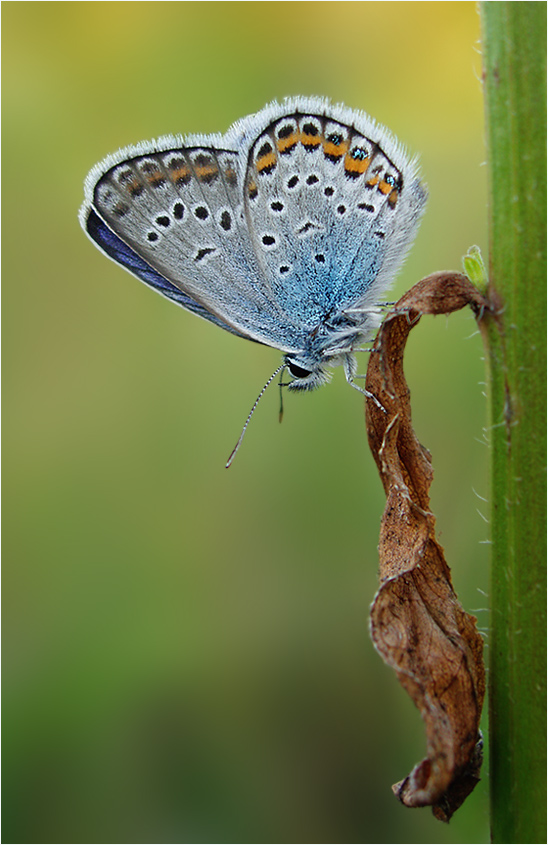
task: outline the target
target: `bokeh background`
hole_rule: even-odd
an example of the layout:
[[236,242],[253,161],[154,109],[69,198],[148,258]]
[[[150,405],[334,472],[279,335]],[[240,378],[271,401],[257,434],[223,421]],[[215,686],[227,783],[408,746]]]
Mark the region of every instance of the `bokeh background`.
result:
[[[435,821],[428,810],[405,810],[389,789],[421,759],[426,745],[420,716],[368,640],[368,609],[377,585],[377,537],[384,496],[365,439],[363,403],[337,370],[332,384],[308,396],[286,396],[284,425],[278,424],[278,390],[265,395],[233,467],[223,467],[258,390],[280,361],[279,352],[234,338],[152,293],[94,249],[77,224],[84,177],[94,162],[121,146],[164,134],[224,131],[233,121],[286,94],[321,94],[368,112],[391,129],[420,157],[431,200],[415,246],[396,283],[394,297],[435,269],[460,269],[461,257],[474,242],[486,250],[486,194],[478,11],[474,2],[83,2],[3,3],[3,41],[4,699],[4,842],[275,842],[488,842],[487,764],[482,782],[448,827]],[[434,454],[433,506],[460,599],[487,629],[487,470],[483,351],[470,312],[424,321],[410,339],[407,363],[417,434]]]

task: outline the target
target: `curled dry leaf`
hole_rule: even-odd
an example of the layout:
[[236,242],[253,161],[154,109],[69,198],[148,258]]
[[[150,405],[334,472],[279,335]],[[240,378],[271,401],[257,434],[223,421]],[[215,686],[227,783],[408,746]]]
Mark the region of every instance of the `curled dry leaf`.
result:
[[447,821],[478,782],[481,763],[481,738],[479,726],[485,689],[483,643],[476,627],[476,618],[464,612],[452,587],[450,571],[435,535],[435,519],[429,509],[429,490],[433,475],[429,452],[421,446],[412,428],[409,390],[403,373],[403,355],[409,333],[424,314],[448,314],[470,304],[479,320],[489,308],[488,302],[463,274],[438,272],[418,283],[401,298],[386,318],[378,334],[368,368],[366,388],[383,406],[384,411],[371,399],[366,399],[366,422],[369,441],[388,500],[381,523],[379,550],[381,585],[371,608],[371,631],[374,644],[387,664],[394,668],[401,683],[420,710],[426,729],[427,755],[404,780],[392,787],[396,795],[407,807],[432,806],[435,817]]

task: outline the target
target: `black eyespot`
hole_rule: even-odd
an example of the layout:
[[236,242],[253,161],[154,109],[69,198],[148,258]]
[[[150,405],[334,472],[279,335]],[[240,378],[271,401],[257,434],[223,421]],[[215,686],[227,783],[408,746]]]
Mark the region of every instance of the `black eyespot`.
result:
[[341,215],[343,215],[346,211],[346,207],[343,205],[339,205],[337,208],[337,212]]
[[361,210],[364,210],[371,213],[375,212],[375,208],[373,205],[365,203],[358,203],[357,208]]
[[334,188],[329,186],[324,189],[324,193],[326,197],[330,197],[333,196],[334,192]]
[[158,233],[157,233],[153,231],[148,233],[147,234],[147,240],[150,242],[154,242],[158,241],[159,237]]
[[231,216],[229,212],[225,210],[221,213],[220,224],[225,231],[229,231],[231,229],[232,221]]
[[295,175],[290,178],[287,183],[287,188],[291,188],[295,187],[298,183],[299,179],[299,177]]
[[202,206],[200,206],[195,209],[194,213],[197,218],[201,220],[204,220],[208,218],[209,214],[208,209]]
[[294,128],[291,124],[287,124],[280,129],[278,133],[278,138],[282,138],[280,139],[286,138],[292,134],[294,130]]
[[286,265],[283,265],[279,267],[279,272],[282,274],[289,272],[290,268],[290,267]]
[[165,215],[161,215],[156,218],[156,223],[161,226],[165,228],[169,227],[170,223],[170,218]]
[[322,254],[316,254],[315,256],[315,260],[319,263],[325,263],[325,256]]
[[173,217],[178,220],[182,219],[184,215],[185,208],[183,204],[179,202],[176,202],[173,207]]
[[195,256],[194,261],[198,262],[202,260],[209,255],[215,252],[215,248],[211,247],[206,247],[198,250]]
[[283,203],[282,203],[278,201],[275,201],[271,203],[271,208],[273,211],[280,212],[282,211],[284,207]]
[[262,241],[266,246],[270,246],[273,245],[276,241],[274,237],[270,235],[265,235],[262,237]]
[[307,177],[306,182],[308,185],[312,185],[318,183],[319,179],[315,174],[311,174],[311,175]]

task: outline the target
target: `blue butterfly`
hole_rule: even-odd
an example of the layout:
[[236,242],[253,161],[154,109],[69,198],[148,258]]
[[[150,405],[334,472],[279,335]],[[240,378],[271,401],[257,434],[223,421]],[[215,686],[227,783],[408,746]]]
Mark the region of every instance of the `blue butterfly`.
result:
[[225,135],[169,136],[120,150],[94,167],[85,181],[85,201],[80,212],[81,224],[91,239],[106,255],[168,299],[236,335],[283,351],[283,361],[259,396],[282,369],[290,375],[289,390],[310,390],[330,380],[329,367],[343,365],[347,381],[357,388],[355,351],[371,338],[382,317],[378,302],[402,263],[415,236],[426,202],[426,190],[419,180],[417,162],[409,158],[394,137],[365,114],[318,98],[299,97],[272,104],[234,124]]

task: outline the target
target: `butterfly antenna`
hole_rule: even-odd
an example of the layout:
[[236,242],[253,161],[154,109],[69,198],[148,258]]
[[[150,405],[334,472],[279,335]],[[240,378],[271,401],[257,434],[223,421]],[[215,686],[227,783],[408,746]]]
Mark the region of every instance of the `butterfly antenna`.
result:
[[237,452],[239,449],[244,437],[247,428],[251,418],[260,400],[271,383],[280,372],[284,369],[285,365],[282,363],[269,378],[260,392],[251,409],[244,425],[242,431],[238,440],[226,463],[225,468],[229,468],[233,461]]

